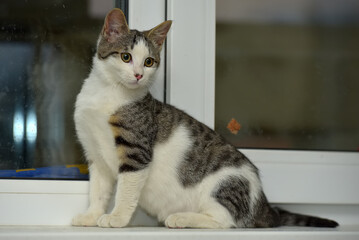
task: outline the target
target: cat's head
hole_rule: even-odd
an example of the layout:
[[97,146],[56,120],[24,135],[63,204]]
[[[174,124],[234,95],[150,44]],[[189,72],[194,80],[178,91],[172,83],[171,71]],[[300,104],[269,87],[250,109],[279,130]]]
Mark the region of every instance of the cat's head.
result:
[[121,84],[127,88],[134,89],[149,87],[152,82],[153,76],[160,64],[160,53],[167,34],[173,21],[166,21],[162,23],[150,30],[141,32],[136,30],[129,29],[123,12],[119,9],[113,9],[106,17],[104,25],[98,42],[97,51],[97,56],[98,62],[101,62],[102,67],[110,81]]

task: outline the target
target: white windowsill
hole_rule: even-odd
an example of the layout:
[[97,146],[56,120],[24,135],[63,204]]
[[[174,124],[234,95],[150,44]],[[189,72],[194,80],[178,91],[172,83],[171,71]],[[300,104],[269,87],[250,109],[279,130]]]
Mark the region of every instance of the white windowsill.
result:
[[0,239],[25,239],[29,240],[34,239],[84,239],[88,240],[97,239],[114,239],[118,240],[123,239],[164,239],[168,240],[175,239],[198,239],[215,240],[219,239],[223,240],[238,239],[245,240],[266,238],[266,240],[311,239],[323,239],[327,240],[336,239],[359,239],[359,226],[344,226],[334,229],[329,229],[298,227],[284,227],[269,229],[240,229],[218,230],[181,229],[169,229],[161,227],[136,227],[117,229],[111,229],[97,228],[93,227],[89,228],[62,226],[0,226]]

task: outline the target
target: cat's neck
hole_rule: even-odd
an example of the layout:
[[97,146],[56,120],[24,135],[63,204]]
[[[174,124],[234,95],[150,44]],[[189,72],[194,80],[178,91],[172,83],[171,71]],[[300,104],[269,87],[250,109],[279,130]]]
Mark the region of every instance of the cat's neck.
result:
[[124,100],[123,104],[125,104],[137,101],[143,99],[149,92],[148,88],[143,87],[145,88],[130,89],[124,86],[120,83],[114,79],[114,75],[106,67],[106,63],[100,62],[102,61],[94,57],[93,66],[92,70],[90,74],[90,79],[97,82],[98,86],[102,88],[111,89],[111,92],[119,96]]

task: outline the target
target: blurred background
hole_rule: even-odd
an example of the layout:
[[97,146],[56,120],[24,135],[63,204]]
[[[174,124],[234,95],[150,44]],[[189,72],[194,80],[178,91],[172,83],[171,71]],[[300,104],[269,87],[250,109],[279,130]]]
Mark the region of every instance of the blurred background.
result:
[[114,7],[114,0],[51,0],[1,0],[0,5],[0,137],[0,169],[16,169],[45,167],[69,164],[84,163],[81,146],[77,143],[73,120],[74,103],[83,81],[88,75],[91,65],[97,39],[103,24],[104,17],[108,11]]
[[[359,0],[216,0],[217,17],[216,36],[216,103],[215,128],[231,142],[240,148],[258,148],[357,151],[359,146],[359,19]],[[83,81],[89,74],[97,40],[106,13],[122,1],[104,0],[15,0],[1,0],[0,6],[0,170],[10,170],[68,165],[85,163],[81,147],[76,138],[73,120],[74,103]],[[242,126],[237,134],[232,133],[226,126],[233,118]]]
[[[216,79],[215,128],[231,142],[240,148],[268,148],[281,149],[355,151],[359,149],[359,1],[353,0],[217,0],[216,5],[217,22],[216,29]],[[227,130],[227,125],[233,117],[242,126],[236,135]]]

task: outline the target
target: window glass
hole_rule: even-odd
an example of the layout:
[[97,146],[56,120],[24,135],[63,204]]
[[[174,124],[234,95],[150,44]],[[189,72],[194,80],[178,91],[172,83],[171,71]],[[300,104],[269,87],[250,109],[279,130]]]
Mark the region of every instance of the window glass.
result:
[[216,83],[215,128],[236,146],[243,148],[261,148],[319,150],[340,150],[355,151],[359,150],[359,6],[358,0],[256,0],[221,0],[216,3],[217,12],[216,37]]
[[53,0],[21,1],[4,0],[0,2],[0,130],[0,178],[9,177],[61,178],[87,178],[87,170],[81,148],[76,138],[73,119],[74,103],[83,81],[89,73],[98,35],[101,29],[105,15],[114,5],[113,0]]

